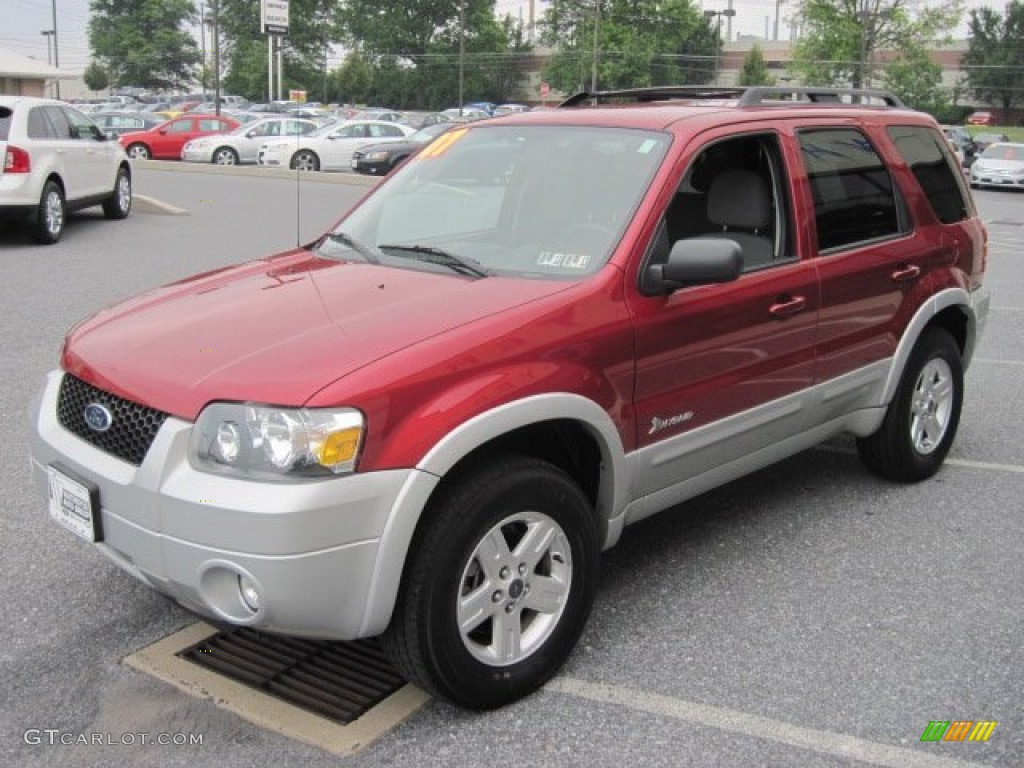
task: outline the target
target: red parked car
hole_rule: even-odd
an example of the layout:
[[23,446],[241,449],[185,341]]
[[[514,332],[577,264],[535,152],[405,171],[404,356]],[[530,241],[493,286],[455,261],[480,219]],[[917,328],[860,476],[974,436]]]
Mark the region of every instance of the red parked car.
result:
[[241,125],[237,120],[223,115],[219,116],[208,114],[184,114],[148,130],[122,134],[118,139],[131,159],[153,159],[180,160],[182,149],[188,141],[204,135],[229,132]]
[[968,116],[966,122],[970,125],[979,125],[990,126],[996,124],[995,116],[993,113],[986,111],[977,111]]
[[954,440],[966,391],[964,376],[989,311],[985,231],[958,163],[935,120],[888,97],[886,107],[840,103],[849,92],[806,88],[807,102],[787,101],[794,88],[736,90],[730,105],[720,89],[677,87],[578,95],[558,108],[457,125],[405,162],[321,238],[275,256],[196,276],[103,310],[72,329],[34,407],[33,467],[53,519],[148,585],[213,620],[284,634],[345,639],[381,635],[384,648],[408,681],[470,707],[497,707],[534,690],[554,674],[578,641],[596,595],[600,552],[615,545],[626,526],[842,433],[853,435],[865,466],[893,482],[921,482],[939,470]]

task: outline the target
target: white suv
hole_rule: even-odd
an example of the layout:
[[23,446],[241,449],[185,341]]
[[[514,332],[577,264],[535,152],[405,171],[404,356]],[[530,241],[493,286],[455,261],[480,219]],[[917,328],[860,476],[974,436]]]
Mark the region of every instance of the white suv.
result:
[[52,245],[63,235],[67,211],[101,204],[107,219],[123,219],[130,213],[132,199],[131,170],[123,149],[116,140],[110,138],[84,114],[62,102],[48,99],[0,95],[0,155],[4,158],[0,173],[0,219],[27,219],[33,223],[36,241]]

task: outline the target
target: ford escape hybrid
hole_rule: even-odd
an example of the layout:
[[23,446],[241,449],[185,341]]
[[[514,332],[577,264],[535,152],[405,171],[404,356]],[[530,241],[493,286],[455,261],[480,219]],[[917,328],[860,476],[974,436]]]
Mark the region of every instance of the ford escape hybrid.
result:
[[468,707],[496,707],[536,689],[556,671],[578,640],[594,599],[600,551],[615,545],[626,525],[844,432],[853,434],[866,467],[896,482],[921,481],[939,470],[958,429],[966,369],[987,315],[986,236],[961,173],[936,122],[885,95],[814,90],[668,88],[580,95],[556,110],[520,114],[452,129],[423,150],[314,243],[268,258],[192,278],[101,311],[72,330],[34,408],[33,466],[54,519],[96,546],[129,573],[199,614],[272,632],[343,639],[380,635],[391,658],[411,681]]

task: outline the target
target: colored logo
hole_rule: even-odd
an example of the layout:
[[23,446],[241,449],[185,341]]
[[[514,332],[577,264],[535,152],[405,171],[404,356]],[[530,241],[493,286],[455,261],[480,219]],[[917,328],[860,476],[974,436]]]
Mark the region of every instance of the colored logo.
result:
[[961,742],[965,741],[984,742],[988,740],[997,725],[997,721],[979,721],[968,720],[964,721],[930,721],[920,738],[922,742],[954,741]]
[[83,417],[85,422],[88,427],[97,432],[105,432],[111,428],[113,421],[113,417],[110,411],[104,406],[98,403],[89,403],[85,408],[83,412]]

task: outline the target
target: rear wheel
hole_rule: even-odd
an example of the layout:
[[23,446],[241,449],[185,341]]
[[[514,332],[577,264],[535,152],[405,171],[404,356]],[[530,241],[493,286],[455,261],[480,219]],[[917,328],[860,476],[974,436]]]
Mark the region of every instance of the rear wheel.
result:
[[290,166],[292,170],[313,171],[319,171],[320,167],[319,159],[315,153],[307,150],[298,151],[293,157]]
[[126,218],[129,214],[132,202],[132,188],[130,175],[126,168],[121,167],[118,172],[113,192],[103,203],[103,210],[106,218],[117,220]]
[[416,685],[467,707],[492,709],[524,696],[544,684],[566,660],[584,628],[596,590],[599,542],[593,509],[576,483],[559,469],[543,461],[517,456],[500,456],[460,476],[430,507],[424,529],[413,543],[392,622],[384,637],[384,646],[395,665]]
[[857,440],[858,453],[866,466],[880,476],[902,482],[916,482],[932,476],[942,464],[954,440],[961,412],[963,393],[963,370],[960,350],[950,333],[942,328],[931,328],[923,334],[912,352],[880,430],[872,435]]
[[42,244],[52,244],[59,241],[63,233],[66,222],[66,206],[63,192],[59,184],[53,181],[49,181],[44,185],[37,211],[35,229],[35,240]]

